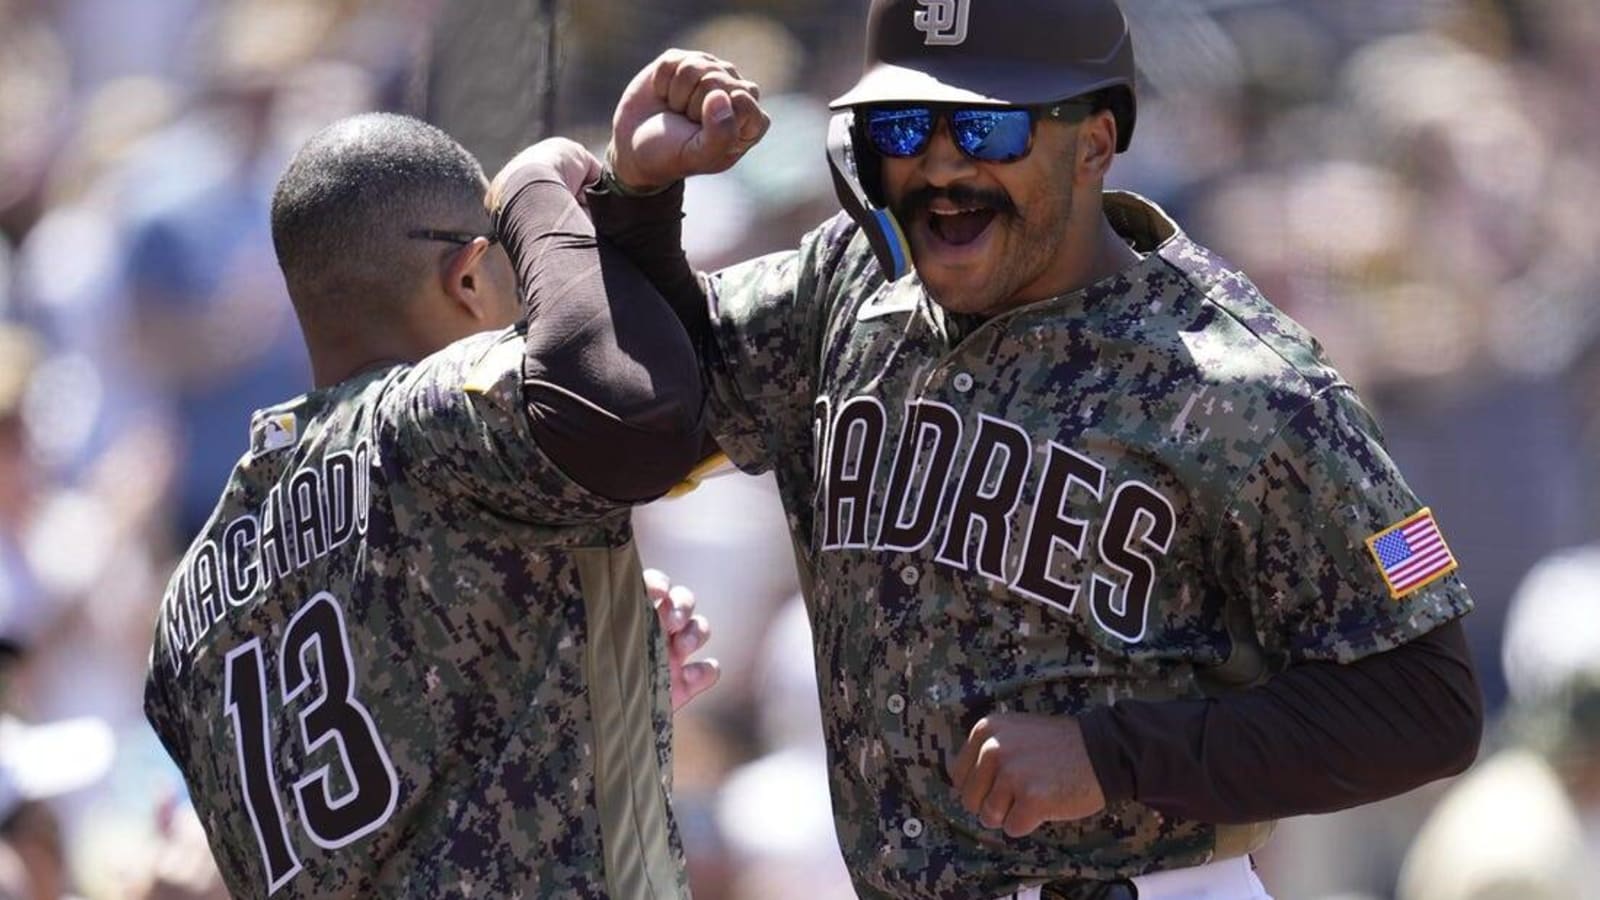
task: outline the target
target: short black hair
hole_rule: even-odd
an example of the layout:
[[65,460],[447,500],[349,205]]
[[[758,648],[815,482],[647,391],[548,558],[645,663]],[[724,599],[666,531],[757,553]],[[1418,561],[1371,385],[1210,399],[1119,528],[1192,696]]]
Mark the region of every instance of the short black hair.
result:
[[319,131],[295,154],[276,185],[271,206],[271,230],[278,261],[302,321],[355,311],[349,308],[398,301],[392,296],[427,258],[425,246],[406,237],[409,230],[424,228],[488,232],[491,223],[483,204],[487,184],[481,165],[465,148],[440,129],[411,117],[388,113],[368,113],[345,118]]

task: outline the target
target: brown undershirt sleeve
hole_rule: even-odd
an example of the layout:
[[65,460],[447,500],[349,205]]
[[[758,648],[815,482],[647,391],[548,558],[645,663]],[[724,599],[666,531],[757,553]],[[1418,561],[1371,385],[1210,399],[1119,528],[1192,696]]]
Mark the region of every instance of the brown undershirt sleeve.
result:
[[531,167],[514,174],[503,192],[506,199],[497,217],[497,230],[518,273],[525,321],[524,397],[533,435],[543,452],[576,482],[599,495],[618,501],[635,502],[657,498],[681,480],[701,457],[703,392],[693,349],[686,334],[656,288],[615,246],[598,238],[588,216],[554,175]]
[[1089,711],[1081,719],[1087,750],[1108,802],[1132,799],[1166,814],[1218,824],[1239,824],[1342,809],[1381,799],[1464,770],[1475,759],[1482,729],[1482,701],[1461,625],[1457,620],[1392,650],[1346,664],[1315,662],[1292,666],[1261,686],[1218,698],[1159,702],[1127,701]]
[[711,337],[710,313],[706,295],[682,248],[682,210],[684,183],[680,181],[660,193],[648,195],[624,195],[610,191],[590,191],[588,202],[598,233],[621,249],[628,257],[662,293],[697,347]]
[[[680,181],[660,193],[648,195],[623,195],[609,190],[589,191],[588,203],[598,234],[621,250],[660,291],[686,331],[697,353],[707,353],[714,338],[708,297],[699,277],[690,265],[682,249],[682,231],[684,183]],[[705,433],[701,456],[707,459],[721,451],[709,427]]]

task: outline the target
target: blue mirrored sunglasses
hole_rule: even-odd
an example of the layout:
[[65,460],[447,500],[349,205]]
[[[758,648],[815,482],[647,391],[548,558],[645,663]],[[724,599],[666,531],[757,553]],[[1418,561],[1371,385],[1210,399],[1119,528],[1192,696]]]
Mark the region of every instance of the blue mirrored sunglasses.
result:
[[1035,123],[1039,118],[1068,119],[1070,114],[1082,115],[1093,108],[1088,101],[1074,100],[1046,106],[1032,107],[975,107],[967,108],[916,106],[866,107],[862,117],[867,137],[876,151],[887,157],[908,158],[919,156],[925,151],[940,119],[946,119],[954,143],[965,156],[978,161],[1007,163],[1023,159],[1030,152]]

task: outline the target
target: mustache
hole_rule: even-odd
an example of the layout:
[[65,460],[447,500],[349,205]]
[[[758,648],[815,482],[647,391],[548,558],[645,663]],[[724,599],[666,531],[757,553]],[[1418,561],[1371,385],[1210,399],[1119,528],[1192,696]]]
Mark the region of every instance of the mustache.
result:
[[925,186],[909,193],[903,198],[897,213],[903,217],[910,217],[926,211],[935,199],[944,199],[959,207],[991,209],[1001,215],[1017,215],[1017,207],[1008,195],[1002,191],[982,189],[968,185],[959,184],[944,188]]

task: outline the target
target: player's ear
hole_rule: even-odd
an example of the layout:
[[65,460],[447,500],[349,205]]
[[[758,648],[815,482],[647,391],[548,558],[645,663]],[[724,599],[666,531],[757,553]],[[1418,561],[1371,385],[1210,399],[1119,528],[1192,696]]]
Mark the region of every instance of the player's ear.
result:
[[489,288],[485,260],[492,245],[487,238],[478,237],[469,244],[462,246],[448,257],[440,273],[444,292],[474,319],[487,320],[497,314]]
[[1080,123],[1076,151],[1076,172],[1078,181],[1088,183],[1103,181],[1112,164],[1118,142],[1117,125],[1114,115],[1108,110],[1101,110],[1090,115]]

